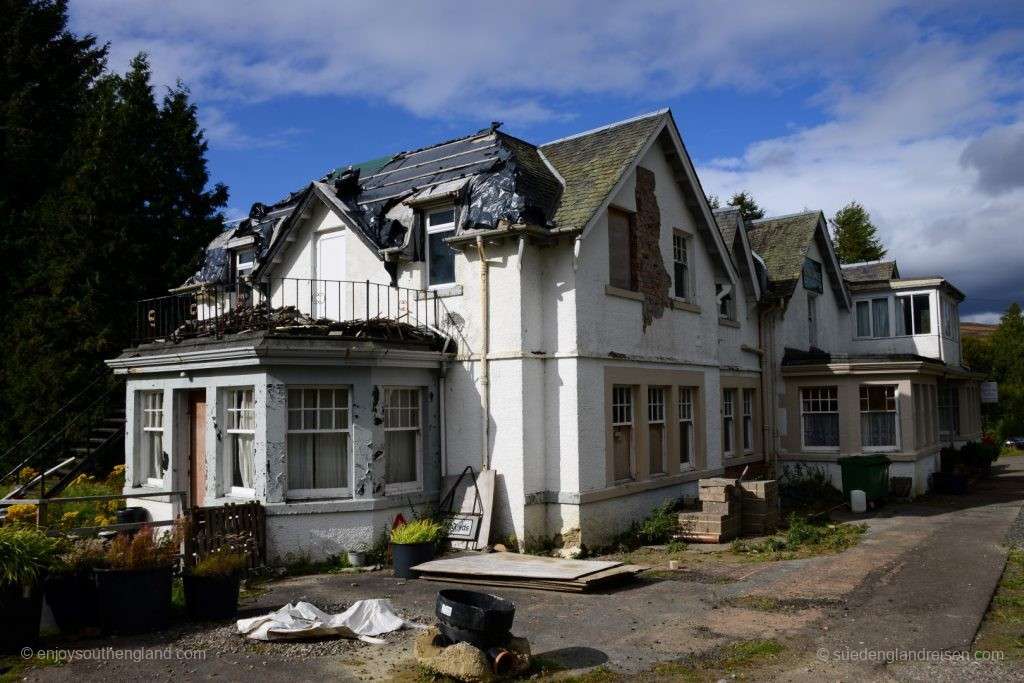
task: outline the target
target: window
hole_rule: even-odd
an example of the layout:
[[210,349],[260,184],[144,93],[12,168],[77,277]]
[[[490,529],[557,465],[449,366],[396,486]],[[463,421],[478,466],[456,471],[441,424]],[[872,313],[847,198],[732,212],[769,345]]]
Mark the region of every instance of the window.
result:
[[612,390],[612,431],[614,462],[613,467],[615,481],[625,481],[633,478],[633,429],[632,388],[627,386],[614,386]]
[[231,470],[231,493],[251,496],[254,492],[254,480],[255,464],[254,451],[255,413],[252,388],[227,390],[227,407],[226,412],[228,456]]
[[942,320],[942,332],[944,337],[954,340],[959,340],[959,328],[958,307],[956,303],[950,299],[943,297],[941,298]]
[[252,290],[249,285],[243,283],[253,271],[254,267],[255,252],[253,248],[237,250],[233,254],[233,258],[229,265],[233,272],[232,283],[229,287],[233,287],[236,294],[234,305],[238,307],[253,305]]
[[896,335],[904,335],[929,334],[931,331],[930,294],[916,294],[897,297],[897,316],[896,320],[897,326]]
[[863,450],[893,450],[898,448],[898,417],[895,385],[862,385],[860,389],[861,441]]
[[716,299],[718,300],[719,318],[730,319],[734,319],[733,304],[733,299],[731,291],[731,285],[715,284],[716,294]]
[[817,303],[817,296],[809,293],[807,298],[808,312],[808,321],[809,343],[809,347],[818,347],[818,340],[817,317],[816,311]]
[[689,469],[694,467],[694,440],[695,436],[694,427],[694,389],[689,387],[679,387],[677,401],[679,425],[679,459],[680,469]]
[[417,490],[422,489],[421,426],[421,392],[419,388],[385,388],[383,392],[383,403],[385,440],[384,455],[386,466],[386,493],[394,493]]
[[754,389],[744,389],[742,393],[742,397],[743,441],[743,450],[744,454],[753,452],[754,436],[753,406],[754,404]]
[[235,268],[237,280],[242,280],[251,274],[254,268],[254,249],[249,249],[239,250],[235,255]]
[[666,465],[667,437],[665,410],[665,389],[661,387],[648,387],[648,417],[649,471],[651,475],[663,474],[667,472]]
[[455,251],[443,239],[454,236],[455,226],[455,213],[453,207],[427,213],[426,225],[427,241],[427,256],[428,286],[432,287],[455,283],[454,264]]
[[807,450],[839,450],[838,387],[809,387],[801,389],[802,447]]
[[135,477],[136,483],[142,485],[148,485],[163,486],[163,391],[148,391],[141,393],[142,420],[141,447],[141,453],[138,459],[139,471]]
[[948,435],[960,435],[958,389],[955,384],[943,381],[938,388],[938,399],[939,429],[940,433]]
[[684,300],[689,300],[690,296],[689,289],[689,283],[688,238],[684,235],[676,233],[673,236],[673,264],[674,268],[673,277],[674,296]]
[[882,338],[890,336],[889,315],[889,301],[887,297],[856,302],[857,330],[857,337],[869,337]]
[[723,425],[722,429],[723,451],[726,457],[734,455],[734,409],[735,389],[724,389],[722,396],[722,409]]
[[341,495],[347,492],[349,479],[349,431],[350,427],[349,390],[341,388],[288,388],[288,433],[287,437],[288,489],[289,496],[318,496]]
[[609,284],[614,287],[626,290],[636,290],[637,286],[633,264],[634,221],[632,215],[617,209],[608,209],[609,266]]
[[823,292],[823,286],[822,267],[821,263],[809,258],[805,258],[803,269],[803,285],[806,290],[821,293]]

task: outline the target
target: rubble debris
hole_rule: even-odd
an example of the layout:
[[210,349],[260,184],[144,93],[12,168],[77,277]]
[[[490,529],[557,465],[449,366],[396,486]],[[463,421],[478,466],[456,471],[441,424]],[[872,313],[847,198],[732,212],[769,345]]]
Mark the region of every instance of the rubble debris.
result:
[[[417,636],[414,647],[414,656],[420,665],[440,675],[471,683],[489,683],[500,678],[494,674],[485,652],[466,642],[450,644],[435,624]],[[511,636],[504,647],[514,656],[506,676],[515,677],[527,671],[531,664],[531,649],[527,639]]]

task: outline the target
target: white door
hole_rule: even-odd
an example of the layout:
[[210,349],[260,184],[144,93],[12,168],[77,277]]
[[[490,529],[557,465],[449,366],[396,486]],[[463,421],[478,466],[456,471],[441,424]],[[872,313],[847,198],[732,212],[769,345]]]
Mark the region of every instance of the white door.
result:
[[316,242],[316,269],[314,291],[315,317],[341,321],[348,319],[349,300],[351,299],[351,285],[345,282],[345,233],[340,231],[318,235]]

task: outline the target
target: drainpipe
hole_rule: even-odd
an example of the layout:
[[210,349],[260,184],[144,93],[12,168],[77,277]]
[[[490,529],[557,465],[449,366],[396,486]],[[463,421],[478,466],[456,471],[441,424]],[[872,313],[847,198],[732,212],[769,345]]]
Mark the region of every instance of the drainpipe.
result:
[[439,440],[441,467],[441,474],[442,480],[448,474],[447,465],[446,440],[446,401],[445,397],[446,389],[446,383],[447,363],[442,363],[439,375],[439,428],[440,436]]
[[483,405],[482,416],[482,438],[481,471],[489,470],[489,438],[490,404],[488,356],[489,352],[489,272],[482,237],[477,235],[476,243],[480,261],[481,305],[482,342],[481,357],[481,388]]

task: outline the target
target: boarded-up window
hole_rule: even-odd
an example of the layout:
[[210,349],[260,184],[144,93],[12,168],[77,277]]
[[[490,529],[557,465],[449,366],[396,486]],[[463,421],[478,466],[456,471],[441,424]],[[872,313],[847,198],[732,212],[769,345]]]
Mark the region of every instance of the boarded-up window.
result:
[[614,287],[627,290],[637,290],[637,285],[633,265],[633,220],[631,215],[623,211],[615,209],[608,210],[609,262],[609,284]]

